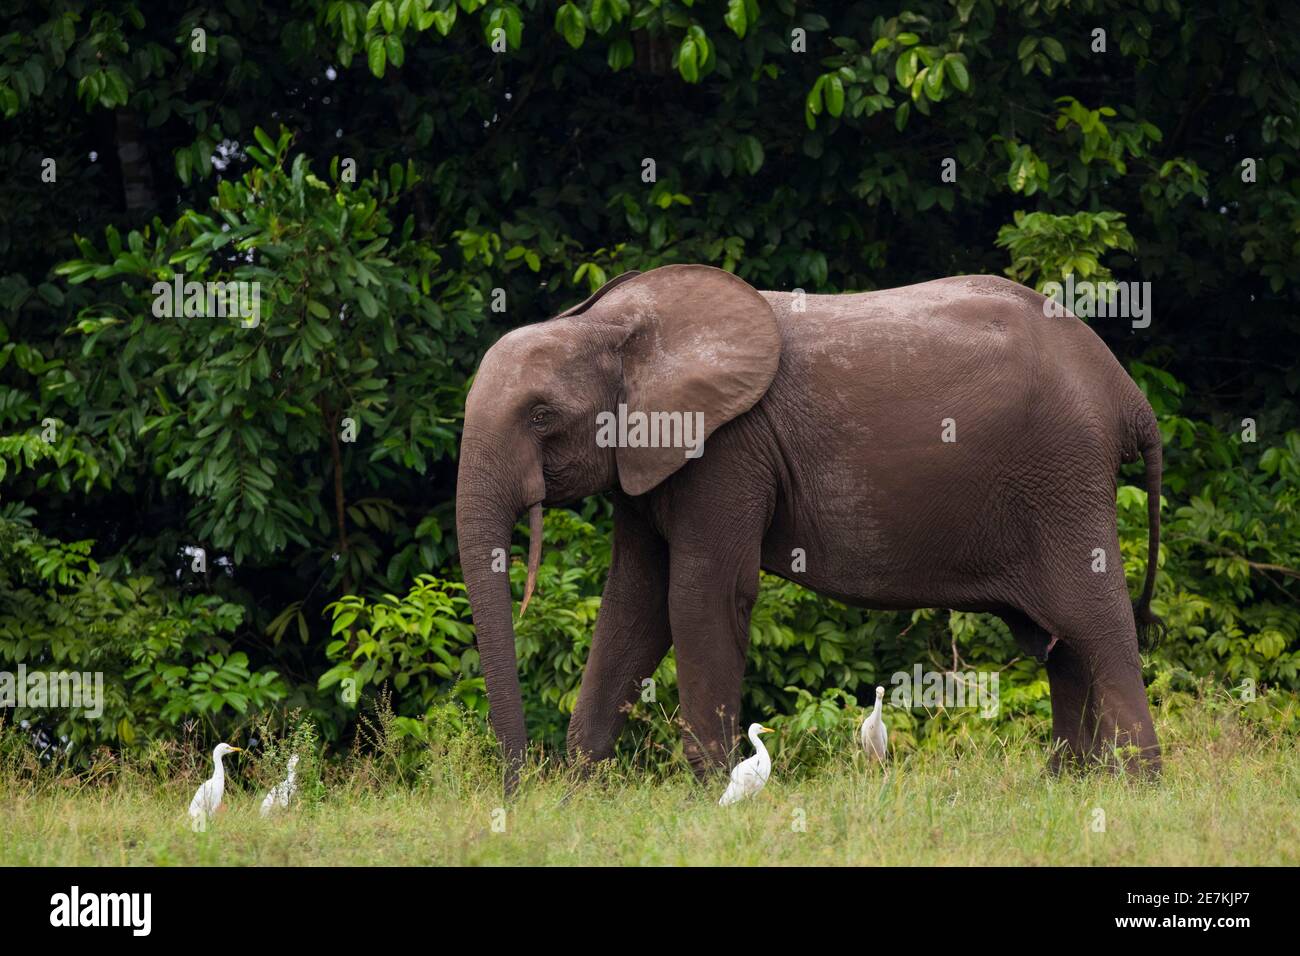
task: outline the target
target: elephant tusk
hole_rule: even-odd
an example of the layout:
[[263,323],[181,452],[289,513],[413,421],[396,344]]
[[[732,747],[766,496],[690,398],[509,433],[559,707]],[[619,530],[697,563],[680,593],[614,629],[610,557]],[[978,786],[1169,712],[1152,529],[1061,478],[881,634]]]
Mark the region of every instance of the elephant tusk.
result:
[[520,611],[521,620],[535,590],[541,551],[543,532],[543,511],[542,506],[539,501],[529,508],[530,532],[530,538],[527,577],[525,591]]

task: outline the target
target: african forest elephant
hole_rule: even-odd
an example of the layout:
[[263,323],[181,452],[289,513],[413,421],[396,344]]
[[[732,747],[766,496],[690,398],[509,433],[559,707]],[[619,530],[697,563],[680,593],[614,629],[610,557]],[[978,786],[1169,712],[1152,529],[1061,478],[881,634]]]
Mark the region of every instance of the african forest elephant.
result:
[[[493,568],[494,549],[509,549],[514,522],[530,512],[528,603],[540,554],[542,509],[608,491],[615,511],[612,562],[568,739],[571,757],[608,758],[643,680],[674,647],[688,757],[698,770],[724,761],[737,726],[750,616],[763,569],[850,604],[876,609],[947,608],[1000,615],[1025,650],[1047,659],[1057,756],[1101,757],[1125,743],[1128,762],[1158,770],[1160,755],[1141,675],[1138,636],[1160,626],[1149,610],[1159,539],[1161,437],[1146,398],[1094,332],[1074,316],[1045,316],[1043,295],[999,277],[962,276],[877,292],[823,296],[757,291],[735,275],[703,265],[672,265],[615,278],[582,303],[550,320],[510,331],[486,353],[467,399],[457,492],[457,530],[494,727],[507,759],[507,786],[512,786],[526,743],[508,576]],[[1130,603],[1119,548],[1115,504],[1117,468],[1142,456],[1150,510],[1148,564],[1142,595]],[[701,413],[705,446],[688,434]]]

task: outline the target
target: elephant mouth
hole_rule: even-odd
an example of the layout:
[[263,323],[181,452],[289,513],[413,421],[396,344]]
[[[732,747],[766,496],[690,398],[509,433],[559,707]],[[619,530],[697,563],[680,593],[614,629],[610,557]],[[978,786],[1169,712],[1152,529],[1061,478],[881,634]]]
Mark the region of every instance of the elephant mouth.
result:
[[538,503],[546,508],[561,508],[576,509],[587,496],[581,495],[574,495],[558,499],[545,499]]

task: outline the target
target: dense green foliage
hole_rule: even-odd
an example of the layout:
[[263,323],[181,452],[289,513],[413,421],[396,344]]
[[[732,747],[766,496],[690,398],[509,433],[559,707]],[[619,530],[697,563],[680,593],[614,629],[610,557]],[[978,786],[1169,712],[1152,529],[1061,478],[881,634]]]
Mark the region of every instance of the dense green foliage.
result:
[[[828,292],[886,287],[955,273],[1000,272],[1039,288],[1066,275],[1152,282],[1152,325],[1102,318],[1093,324],[1149,395],[1166,438],[1164,541],[1156,604],[1172,632],[1146,663],[1158,695],[1213,677],[1265,706],[1300,692],[1300,439],[1297,423],[1300,274],[1300,85],[1285,67],[1300,58],[1300,13],[1239,2],[996,0],[796,3],[791,0],[580,0],[564,3],[422,0],[227,3],[214,11],[133,0],[20,6],[8,0],[0,44],[0,159],[7,186],[0,215],[0,665],[104,671],[108,682],[104,721],[20,710],[73,743],[142,746],[195,720],[222,734],[270,707],[303,707],[331,739],[351,738],[358,703],[387,686],[410,734],[453,699],[478,716],[486,708],[453,536],[455,455],[466,383],[483,351],[504,329],[550,316],[622,270],[685,261],[716,263],[760,287]],[[828,727],[872,685],[913,664],[1002,668],[1003,717],[1047,710],[1045,675],[991,618],[940,611],[868,615],[770,579],[755,610],[746,706],[804,727]],[[549,514],[539,595],[517,631],[530,727],[558,743],[574,702],[609,557],[609,505]],[[261,283],[259,320],[157,316],[155,286],[185,279]],[[1126,569],[1135,592],[1146,562],[1144,493],[1126,484],[1118,494]],[[672,658],[637,716],[672,714]],[[646,733],[669,746],[670,722],[649,719]],[[921,710],[903,734],[937,732]]]

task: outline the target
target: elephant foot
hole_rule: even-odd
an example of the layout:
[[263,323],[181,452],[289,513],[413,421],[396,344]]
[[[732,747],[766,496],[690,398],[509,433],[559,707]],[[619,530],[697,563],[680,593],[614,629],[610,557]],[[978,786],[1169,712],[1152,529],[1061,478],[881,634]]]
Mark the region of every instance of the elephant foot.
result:
[[1080,774],[1100,770],[1128,776],[1139,779],[1156,779],[1162,774],[1162,755],[1159,745],[1138,746],[1131,743],[1103,743],[1099,741],[1085,749],[1079,749],[1064,738],[1056,738],[1050,753],[1047,768],[1050,774],[1057,777],[1067,774]]
[[728,771],[727,751],[722,742],[718,740],[701,740],[686,730],[684,734],[684,747],[685,755],[692,771],[698,780],[705,781],[717,775]]

